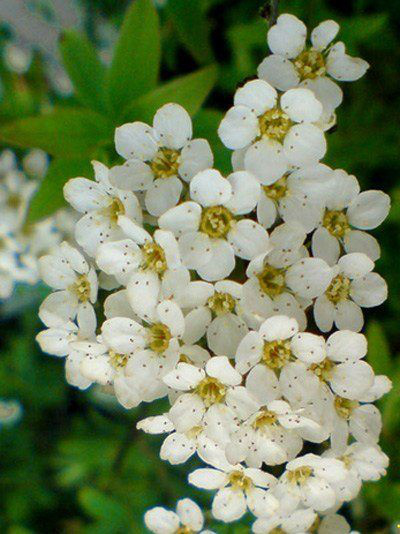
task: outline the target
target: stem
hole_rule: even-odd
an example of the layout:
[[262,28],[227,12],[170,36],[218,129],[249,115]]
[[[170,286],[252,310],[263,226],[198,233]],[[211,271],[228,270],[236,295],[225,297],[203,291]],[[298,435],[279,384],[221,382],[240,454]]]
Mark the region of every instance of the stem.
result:
[[270,0],[270,15],[268,25],[269,29],[270,28],[276,23],[278,17],[279,11],[279,0]]

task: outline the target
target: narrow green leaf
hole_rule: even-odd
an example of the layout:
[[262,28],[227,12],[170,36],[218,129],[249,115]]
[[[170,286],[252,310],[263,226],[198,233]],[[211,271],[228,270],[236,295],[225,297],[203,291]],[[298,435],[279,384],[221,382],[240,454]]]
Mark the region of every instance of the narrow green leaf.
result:
[[386,338],[385,333],[381,324],[372,320],[368,325],[366,333],[368,341],[368,355],[367,357],[368,361],[373,367],[376,374],[391,374],[392,364],[390,354],[390,350],[388,342]]
[[56,110],[48,115],[20,119],[7,124],[0,128],[0,142],[23,148],[41,148],[53,156],[70,157],[89,155],[99,146],[108,142],[112,143],[113,130],[107,119],[92,111],[73,108]]
[[223,113],[217,110],[211,109],[201,109],[196,115],[194,123],[194,137],[205,138],[209,141],[214,154],[214,166],[219,169],[225,174],[229,174],[231,171],[231,152],[223,145],[218,136],[217,129],[223,117]]
[[183,76],[173,80],[150,92],[133,102],[129,107],[124,116],[125,120],[141,120],[147,122],[151,122],[154,114],[160,106],[172,102],[180,104],[192,115],[197,112],[207,97],[214,85],[216,80],[217,70],[215,66],[209,66],[188,75]]
[[151,0],[137,0],[132,3],[125,16],[120,35],[116,47],[109,73],[108,86],[108,99],[112,113],[118,117],[132,100],[152,90],[157,85],[161,56],[159,22],[157,12]]
[[50,164],[47,174],[41,184],[39,189],[32,199],[28,216],[28,223],[33,223],[50,215],[60,208],[66,205],[63,195],[63,187],[67,180],[79,176],[90,177],[92,173],[90,162],[87,158],[77,159],[66,158],[56,158]]
[[209,36],[209,30],[210,26],[207,20],[204,12],[200,4],[199,0],[169,0],[166,8],[169,12],[180,39],[182,43],[197,62],[201,64],[206,64],[214,61],[214,58]]
[[94,519],[100,520],[112,525],[115,533],[117,526],[125,525],[129,525],[130,521],[129,515],[123,506],[118,501],[94,488],[86,487],[79,492],[78,498],[81,505],[85,512]]
[[60,50],[65,67],[73,83],[77,97],[84,105],[100,112],[105,112],[105,104],[104,85],[106,69],[99,59],[95,49],[88,39],[84,36],[72,30],[65,33],[61,39],[60,44]]

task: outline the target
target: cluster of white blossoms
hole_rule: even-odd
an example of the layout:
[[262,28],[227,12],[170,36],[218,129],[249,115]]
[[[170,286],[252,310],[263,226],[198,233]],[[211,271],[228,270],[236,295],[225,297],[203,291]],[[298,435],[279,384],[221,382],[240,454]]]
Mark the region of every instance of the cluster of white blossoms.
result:
[[55,215],[39,222],[33,224],[27,223],[27,218],[30,201],[47,170],[48,160],[47,156],[43,151],[37,149],[29,151],[24,157],[20,168],[16,156],[11,150],[4,150],[0,155],[0,300],[10,297],[17,283],[34,284],[40,280],[38,261],[39,257],[58,246],[65,236],[71,235],[70,228],[73,223],[73,216],[71,212],[62,209]]
[[[189,473],[188,483],[213,493],[211,512],[214,518],[228,523],[239,519],[248,511],[256,517],[251,531],[262,534],[349,533],[349,524],[336,511],[357,496],[363,481],[377,480],[384,474],[389,461],[378,445],[382,417],[373,403],[392,387],[388,378],[376,375],[366,360],[367,342],[362,332],[363,309],[380,305],[387,297],[387,284],[373,268],[381,253],[377,241],[368,231],[377,227],[388,215],[390,199],[383,191],[361,191],[357,178],[320,162],[326,151],[325,131],[336,121],[334,111],[343,96],[335,81],[354,81],[366,73],[367,62],[346,55],[343,43],[330,44],[339,29],[334,21],[325,21],[313,30],[309,47],[304,24],[292,15],[281,15],[267,34],[272,53],[259,65],[259,78],[245,83],[235,94],[233,107],[227,112],[218,130],[222,141],[232,152],[233,172],[226,177],[213,167],[213,154],[206,139],[193,139],[191,118],[181,106],[171,103],[157,110],[151,126],[138,121],[118,127],[115,136],[116,151],[125,160],[111,168],[94,161],[95,180],[74,177],[64,186],[65,199],[81,214],[75,228],[76,248],[65,242],[40,260],[42,279],[55,290],[43,302],[39,314],[46,327],[36,338],[45,352],[65,358],[67,382],[84,390],[95,383],[113,395],[126,410],[164,397],[169,401],[165,413],[141,420],[137,427],[151,434],[166,434],[160,450],[160,459],[179,465],[196,455],[205,465]],[[146,513],[145,523],[154,534],[203,533],[204,517],[196,504],[186,498],[178,503],[176,513],[158,507]]]

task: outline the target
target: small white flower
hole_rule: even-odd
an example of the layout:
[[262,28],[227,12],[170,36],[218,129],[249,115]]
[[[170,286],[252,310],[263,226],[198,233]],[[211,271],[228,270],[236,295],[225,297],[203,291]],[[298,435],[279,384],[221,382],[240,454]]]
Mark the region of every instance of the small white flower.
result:
[[29,202],[38,186],[37,180],[30,180],[21,172],[16,168],[11,168],[4,176],[0,178],[0,210],[1,214],[0,227],[0,232],[15,232],[20,230],[25,220],[27,213]]
[[141,225],[142,215],[140,205],[134,193],[117,189],[110,184],[109,177],[109,169],[99,162],[93,161],[93,166],[95,174],[95,181],[84,178],[72,178],[64,185],[64,196],[74,209],[83,214],[80,220],[76,223],[75,232],[75,239],[88,255],[95,256],[98,248],[101,244],[123,238],[124,234],[118,224],[119,215],[125,215]]
[[374,263],[366,254],[354,252],[341,257],[338,262],[332,269],[332,276],[330,282],[323,295],[318,295],[314,305],[314,318],[320,330],[326,332],[332,329],[334,323],[338,329],[348,329],[359,332],[364,324],[363,314],[361,308],[368,308],[377,306],[383,303],[387,297],[387,285],[384,279],[378,274],[372,271],[374,267]]
[[177,534],[186,532],[188,533],[215,534],[209,530],[203,530],[204,522],[203,513],[197,504],[188,498],[180,500],[177,504],[176,513],[168,510],[162,507],[156,507],[147,511],[144,517],[145,524],[148,529],[155,534]]
[[219,126],[218,133],[223,143],[230,149],[242,149],[261,138],[269,141],[271,148],[275,153],[274,158],[276,166],[284,168],[286,161],[295,166],[302,166],[315,164],[323,157],[326,151],[326,142],[322,129],[314,125],[319,121],[322,111],[322,105],[315,97],[312,91],[305,88],[297,88],[288,90],[278,99],[277,91],[264,80],[252,80],[237,90],[234,99],[234,106],[229,110]]
[[126,124],[116,129],[115,137],[116,151],[127,160],[124,165],[113,167],[110,172],[110,180],[115,186],[124,190],[139,191],[146,191],[145,198],[145,205],[147,210],[151,215],[158,216],[177,204],[180,198],[183,188],[182,180],[187,183],[199,172],[213,166],[213,155],[206,139],[192,139],[192,123],[189,115],[180,105],[171,103],[163,106],[154,114],[153,127],[141,122],[137,122]]
[[259,518],[253,523],[252,530],[255,534],[269,534],[281,530],[288,534],[300,534],[307,533],[317,518],[317,514],[313,510],[308,508],[309,509],[300,509],[288,514],[276,514],[270,518]]
[[87,262],[81,253],[64,241],[54,253],[41,257],[39,261],[41,276],[45,283],[57,291],[47,297],[40,306],[39,316],[46,326],[51,327],[63,326],[73,320],[81,307],[92,304],[96,302],[98,286],[96,272]]
[[172,231],[178,238],[183,262],[190,269],[195,269],[204,280],[215,281],[228,277],[235,265],[235,255],[244,259],[249,259],[270,249],[268,233],[258,223],[246,218],[238,220],[239,216],[249,214],[256,206],[260,190],[259,184],[253,176],[245,171],[233,173],[226,179],[216,170],[209,169],[196,175],[190,183],[191,200],[183,203],[163,214],[158,221],[161,228]]

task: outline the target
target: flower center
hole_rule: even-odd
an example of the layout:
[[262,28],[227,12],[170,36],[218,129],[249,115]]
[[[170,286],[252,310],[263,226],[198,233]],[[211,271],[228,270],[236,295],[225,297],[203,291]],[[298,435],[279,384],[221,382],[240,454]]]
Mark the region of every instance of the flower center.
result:
[[233,219],[233,216],[229,210],[223,206],[214,206],[203,209],[200,224],[200,230],[213,238],[221,238],[226,236],[230,230]]
[[22,197],[16,193],[15,193],[8,195],[7,201],[6,203],[9,208],[14,209],[18,209],[22,204]]
[[90,283],[86,275],[83,274],[77,277],[77,281],[69,287],[70,291],[76,295],[79,301],[83,303],[88,301],[90,297]]
[[324,75],[326,71],[325,62],[322,54],[319,51],[312,49],[302,51],[297,57],[294,61],[294,65],[301,79],[301,80],[308,79],[313,79]]
[[118,197],[114,197],[108,207],[109,219],[110,217],[111,222],[116,223],[117,223],[118,219],[119,216],[125,214],[125,208],[122,202]]
[[252,423],[253,428],[256,429],[264,428],[265,426],[269,426],[273,425],[277,422],[277,418],[276,413],[268,410],[262,410],[256,417],[254,421]]
[[212,377],[206,377],[198,384],[196,388],[196,392],[203,400],[204,404],[208,407],[214,404],[219,403],[225,398],[226,391],[227,387],[217,379]]
[[333,369],[335,368],[335,363],[331,360],[329,358],[325,358],[322,362],[313,364],[310,366],[310,370],[322,381],[326,382],[329,381],[332,376]]
[[220,292],[216,292],[213,296],[208,299],[207,303],[209,307],[217,316],[222,315],[233,312],[235,308],[236,303],[234,297],[228,293]]
[[325,293],[328,299],[334,304],[336,304],[340,302],[348,299],[350,292],[350,287],[351,283],[350,279],[340,274],[339,273],[332,281]]
[[190,439],[194,439],[203,431],[203,427],[199,425],[193,427],[188,431],[186,432],[186,436]]
[[194,531],[188,527],[186,526],[180,526],[176,532],[176,534],[194,534]]
[[323,225],[334,237],[339,238],[343,238],[350,228],[347,216],[343,211],[333,210],[327,210],[323,218]]
[[167,269],[167,264],[165,254],[163,249],[156,243],[148,242],[143,245],[142,250],[143,255],[142,266],[143,270],[150,270],[155,272],[161,276]]
[[155,178],[168,178],[177,175],[180,162],[180,152],[176,150],[165,148],[160,148],[153,160],[150,162],[150,166],[154,174]]
[[233,488],[237,490],[241,490],[245,491],[251,489],[253,485],[252,479],[244,475],[241,471],[237,470],[238,471],[233,471],[229,476],[229,482]]
[[289,117],[285,112],[278,108],[272,108],[259,117],[259,126],[261,135],[281,142],[284,138],[292,125],[292,123]]
[[285,269],[280,268],[276,268],[268,264],[266,264],[261,272],[257,276],[261,288],[264,293],[271,297],[275,297],[283,293],[286,287],[285,280]]
[[124,368],[127,364],[129,359],[129,355],[117,353],[112,350],[109,350],[109,354],[110,362],[113,367],[118,370]]
[[269,198],[275,201],[279,200],[285,196],[287,192],[287,180],[286,176],[284,176],[271,185],[263,186],[264,194]]
[[285,340],[283,341],[279,341],[265,342],[263,347],[262,362],[266,365],[272,369],[280,369],[288,363],[292,358],[292,353],[290,349],[290,341]]
[[357,401],[347,399],[339,396],[335,396],[334,405],[336,411],[340,417],[347,420],[349,419],[354,409],[356,409],[359,405]]
[[288,472],[288,478],[289,482],[294,483],[300,485],[304,484],[307,480],[313,473],[313,469],[311,467],[307,466],[303,466],[296,469],[289,471]]
[[169,343],[172,336],[170,331],[168,327],[161,323],[154,323],[149,329],[149,345],[150,349],[157,353],[163,353],[169,347]]

